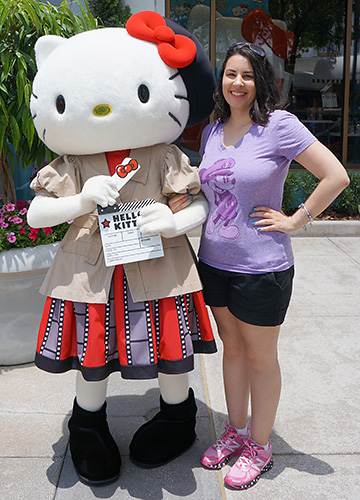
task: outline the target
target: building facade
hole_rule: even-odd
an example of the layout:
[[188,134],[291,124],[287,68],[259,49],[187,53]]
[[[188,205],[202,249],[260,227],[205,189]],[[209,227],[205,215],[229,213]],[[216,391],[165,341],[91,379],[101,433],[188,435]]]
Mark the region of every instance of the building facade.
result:
[[[359,170],[360,164],[360,0],[265,0],[122,0],[122,4],[129,6],[133,14],[142,10],[153,10],[174,20],[196,35],[206,50],[217,75],[228,45],[238,41],[247,41],[261,45],[274,65],[283,93],[288,103],[288,110],[294,113],[314,134],[319,140],[329,147],[349,170]],[[196,161],[196,151],[199,141],[199,129],[187,131],[182,141],[182,148]],[[62,0],[51,0],[55,4]]]
[[[133,13],[146,9],[156,10],[186,27],[197,36],[207,51],[217,75],[222,60],[228,46],[236,41],[246,41],[262,45],[274,66],[284,95],[288,101],[288,108],[315,134],[317,138],[332,150],[348,169],[358,169],[360,165],[360,25],[359,17],[360,0],[290,0],[286,2],[279,0],[127,0],[122,3],[128,4]],[[193,136],[184,140],[187,147],[197,143]]]

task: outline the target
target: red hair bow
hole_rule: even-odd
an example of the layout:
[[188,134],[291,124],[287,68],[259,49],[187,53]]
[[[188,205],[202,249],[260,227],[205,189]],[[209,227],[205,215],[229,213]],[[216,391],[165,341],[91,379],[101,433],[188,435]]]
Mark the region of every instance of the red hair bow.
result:
[[195,59],[196,53],[196,46],[193,40],[183,35],[175,34],[173,30],[167,26],[164,18],[156,12],[152,11],[142,11],[130,17],[126,24],[126,30],[133,37],[158,44],[158,52],[161,58],[168,66],[176,68],[182,68],[188,66]]

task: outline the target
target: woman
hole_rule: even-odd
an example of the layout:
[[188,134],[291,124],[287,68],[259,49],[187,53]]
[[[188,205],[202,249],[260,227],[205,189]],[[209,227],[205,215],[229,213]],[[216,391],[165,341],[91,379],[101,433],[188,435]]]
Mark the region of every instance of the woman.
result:
[[[224,434],[202,455],[201,464],[208,469],[221,469],[234,454],[240,456],[225,477],[225,485],[237,489],[246,489],[254,485],[262,474],[272,468],[272,446],[269,440],[280,398],[281,378],[277,354],[278,337],[290,300],[294,270],[294,263],[289,234],[298,230],[322,212],[349,183],[346,171],[333,154],[324,146],[291,114],[283,110],[283,103],[273,70],[261,47],[242,42],[232,45],[227,51],[215,93],[217,119],[204,129],[200,154],[202,158],[199,170],[203,190],[209,202],[210,210],[201,240],[199,255],[199,269],[204,288],[205,301],[211,308],[223,346],[223,375],[228,415]],[[292,216],[286,216],[281,210],[283,187],[290,163],[294,159],[320,180],[318,186]],[[173,210],[177,210],[190,201],[184,194],[170,201]],[[248,406],[251,397],[251,427],[247,424]]]

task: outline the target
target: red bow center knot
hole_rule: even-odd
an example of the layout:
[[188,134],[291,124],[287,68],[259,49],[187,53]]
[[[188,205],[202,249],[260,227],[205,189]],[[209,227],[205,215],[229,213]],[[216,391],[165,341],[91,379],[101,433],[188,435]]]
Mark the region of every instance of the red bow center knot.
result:
[[173,30],[167,26],[157,26],[154,30],[154,36],[157,41],[164,42],[173,42],[175,39],[175,34]]

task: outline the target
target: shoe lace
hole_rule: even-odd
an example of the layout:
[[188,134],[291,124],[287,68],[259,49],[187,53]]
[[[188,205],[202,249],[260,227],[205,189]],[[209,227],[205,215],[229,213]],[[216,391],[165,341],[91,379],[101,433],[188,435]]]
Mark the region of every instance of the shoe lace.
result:
[[230,429],[229,428],[228,424],[227,423],[225,424],[226,430],[222,436],[214,443],[213,447],[217,449],[221,449],[225,447],[229,444],[229,441],[233,440],[235,436],[234,432]]
[[253,459],[255,459],[258,455],[258,453],[255,445],[247,440],[245,440],[244,445],[245,443],[245,447],[243,452],[237,463],[239,467],[241,464],[248,465],[252,463],[253,463]]
[[245,443],[245,449],[243,455],[251,459],[252,458],[256,458],[258,455],[258,453],[255,445],[247,440]]

